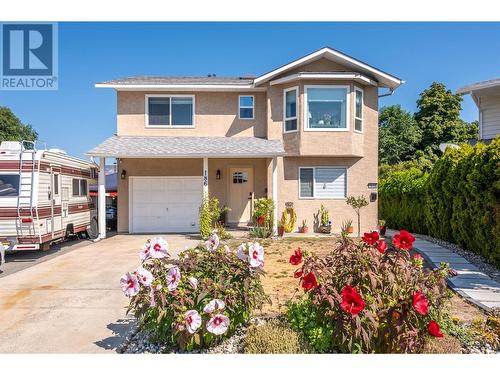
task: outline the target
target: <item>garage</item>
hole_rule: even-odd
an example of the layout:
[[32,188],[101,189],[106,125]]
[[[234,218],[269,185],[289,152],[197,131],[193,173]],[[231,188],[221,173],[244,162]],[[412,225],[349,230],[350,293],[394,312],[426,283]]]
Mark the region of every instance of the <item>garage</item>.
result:
[[176,232],[193,233],[199,231],[198,220],[198,214],[202,199],[202,176],[163,177],[156,177],[130,176],[129,195],[130,199],[129,206],[129,233],[159,233]]

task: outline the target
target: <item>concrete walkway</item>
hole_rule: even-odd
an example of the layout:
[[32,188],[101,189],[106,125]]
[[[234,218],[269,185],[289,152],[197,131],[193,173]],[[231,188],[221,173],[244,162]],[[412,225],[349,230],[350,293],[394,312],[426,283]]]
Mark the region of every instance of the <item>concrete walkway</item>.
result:
[[[140,263],[138,254],[140,246],[153,235],[117,235],[99,242],[90,244],[31,267],[0,278],[0,353],[114,353],[136,321],[125,315],[128,300],[120,290],[119,279],[124,272],[133,271]],[[187,247],[192,247],[199,242],[198,238],[185,235],[163,235],[169,244],[172,255],[176,255]]]
[[[450,288],[467,300],[473,303],[479,307],[488,311],[494,308],[500,308],[500,284],[492,279],[463,257],[456,253],[448,249],[428,241],[417,238],[414,243],[414,247],[425,259],[432,267],[437,268],[441,262],[449,263],[450,267],[458,272],[457,276],[448,278],[448,284]],[[391,238],[397,231],[388,230],[386,235]]]

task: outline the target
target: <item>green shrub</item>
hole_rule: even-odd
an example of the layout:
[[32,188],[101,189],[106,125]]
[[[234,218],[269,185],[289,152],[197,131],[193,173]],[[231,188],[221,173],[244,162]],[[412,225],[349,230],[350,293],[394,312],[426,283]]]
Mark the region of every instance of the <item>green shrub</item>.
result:
[[[152,238],[141,250],[142,265],[134,272],[125,274],[121,279],[122,291],[131,298],[128,310],[133,312],[138,320],[140,329],[154,334],[154,339],[163,343],[189,351],[198,348],[207,348],[219,342],[225,337],[231,336],[240,325],[248,320],[253,309],[260,308],[268,299],[264,292],[261,281],[264,251],[259,244],[245,244],[240,246],[237,254],[221,244],[216,234],[212,234],[206,245],[181,252],[178,259],[171,258],[168,254],[168,244],[162,238]],[[256,253],[257,258],[247,256]]]
[[253,216],[255,223],[261,218],[265,221],[262,223],[256,223],[260,226],[265,226],[268,230],[272,230],[274,221],[274,203],[272,199],[268,198],[259,198],[254,201],[254,209]]
[[273,233],[272,229],[270,229],[266,226],[254,226],[256,227],[252,227],[249,231],[249,234],[250,238],[261,238],[259,239],[266,238],[270,238]]
[[465,145],[457,149],[448,149],[436,163],[428,174],[415,168],[389,173],[379,182],[379,198],[380,216],[387,220],[388,227],[399,228],[404,227],[410,231],[425,234],[454,243],[483,256],[486,260],[498,267],[500,263],[500,140],[498,136],[489,146],[479,143],[475,146]]
[[288,325],[277,320],[272,320],[261,325],[253,325],[249,327],[245,339],[244,348],[244,352],[248,354],[305,354],[310,352],[308,345],[300,333],[293,329]]
[[214,229],[220,231],[217,225],[219,222],[222,214],[229,209],[220,207],[219,199],[215,197],[210,198],[209,196],[203,198],[202,203],[199,209],[199,222],[200,234],[203,239],[206,239],[210,236]]
[[[335,250],[326,256],[320,257],[314,255],[305,257],[303,265],[294,275],[299,272],[300,282],[306,293],[303,299],[289,304],[288,317],[293,327],[302,331],[313,347],[320,352],[328,352],[338,350],[344,353],[413,353],[421,351],[425,342],[431,338],[427,327],[432,324],[434,314],[444,308],[449,297],[445,281],[448,271],[446,264],[437,270],[424,269],[419,261],[412,260],[405,244],[413,241],[411,235],[402,231],[398,238],[404,238],[404,242],[394,241],[400,248],[383,246],[376,232],[363,237],[364,242],[358,243],[348,238],[341,239]],[[297,264],[297,251],[290,263]]]

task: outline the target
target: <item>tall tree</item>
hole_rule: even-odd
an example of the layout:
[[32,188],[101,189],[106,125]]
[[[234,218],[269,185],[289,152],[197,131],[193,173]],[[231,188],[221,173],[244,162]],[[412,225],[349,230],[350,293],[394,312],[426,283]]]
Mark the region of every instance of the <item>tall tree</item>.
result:
[[18,117],[14,114],[10,108],[0,106],[0,141],[19,141],[24,140],[35,141],[38,137],[37,132],[29,125],[23,124]]
[[415,159],[418,155],[416,152],[422,137],[422,132],[418,126],[413,116],[410,112],[403,110],[400,105],[393,105],[382,108],[379,115],[379,159],[381,164],[395,164]]
[[460,119],[461,104],[463,100],[461,95],[452,93],[443,83],[433,82],[431,86],[420,94],[417,104],[418,111],[414,115],[416,121],[422,132],[422,138],[419,147],[427,156],[433,157],[440,154],[439,147],[440,143],[461,143],[466,142],[475,131],[475,125],[471,125]]

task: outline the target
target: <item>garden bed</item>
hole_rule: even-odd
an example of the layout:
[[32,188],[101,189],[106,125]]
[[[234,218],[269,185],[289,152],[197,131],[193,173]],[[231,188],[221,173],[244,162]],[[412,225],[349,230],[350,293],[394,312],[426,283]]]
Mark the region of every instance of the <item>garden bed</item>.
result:
[[[260,241],[265,250],[265,275],[261,276],[262,286],[265,292],[270,298],[270,302],[255,310],[249,322],[240,326],[231,337],[208,349],[195,350],[190,353],[224,354],[245,353],[247,335],[250,329],[255,335],[255,327],[278,321],[285,325],[279,329],[291,330],[286,322],[286,302],[290,300],[296,300],[305,293],[299,285],[299,280],[293,277],[294,267],[289,264],[290,255],[299,247],[308,252],[323,256],[331,252],[338,242],[335,237],[307,238],[290,237],[278,240],[269,239]],[[481,331],[487,316],[483,311],[468,303],[456,294],[450,299],[450,315],[455,325],[453,335],[447,334],[442,338],[432,338],[422,350],[426,353],[495,353],[493,342],[500,337],[500,332],[496,332],[496,338],[492,336],[491,330]],[[186,352],[155,341],[154,336],[146,331],[134,333],[118,351],[124,353],[184,353]],[[228,241],[229,248],[233,249],[247,239],[234,239]],[[270,345],[270,352],[286,353],[289,348],[282,348],[274,349]],[[310,353],[315,351],[303,348],[302,344],[297,344],[301,348],[296,351],[302,353]],[[267,337],[265,333],[260,332],[260,336]],[[302,342],[300,338],[295,338],[298,342]],[[471,333],[473,329],[475,333],[474,337]],[[479,336],[486,339],[478,339]]]

